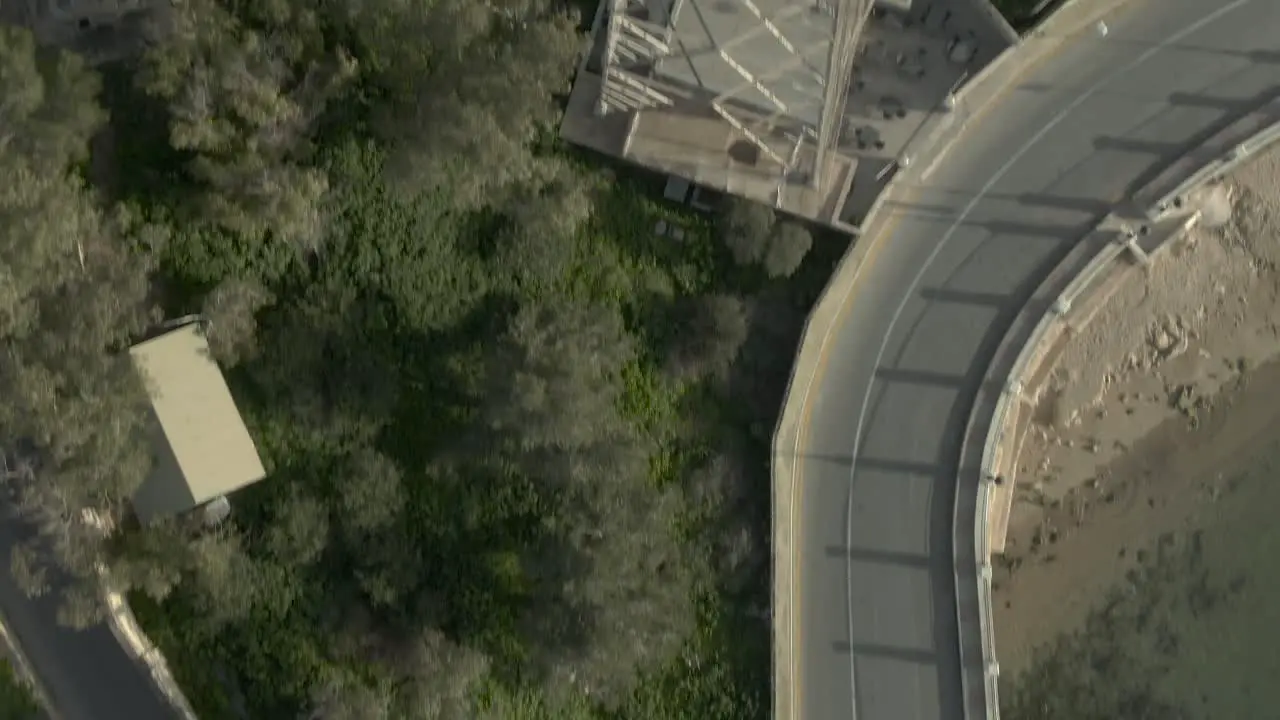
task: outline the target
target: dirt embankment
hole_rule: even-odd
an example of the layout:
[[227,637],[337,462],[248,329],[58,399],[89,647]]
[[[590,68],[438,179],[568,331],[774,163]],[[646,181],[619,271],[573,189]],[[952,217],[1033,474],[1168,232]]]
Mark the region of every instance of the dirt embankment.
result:
[[1118,292],[1087,329],[1070,341],[1038,401],[1037,423],[1022,451],[1007,555],[996,559],[995,617],[998,655],[1005,675],[1015,676],[1028,665],[1033,650],[1069,630],[1080,628],[1109,591],[1148,560],[1161,539],[1191,532],[1205,512],[1233,490],[1230,482],[1280,425],[1280,368],[1255,369],[1280,355],[1280,152],[1274,151],[1235,173],[1222,187],[1233,209],[1218,227],[1202,227]]

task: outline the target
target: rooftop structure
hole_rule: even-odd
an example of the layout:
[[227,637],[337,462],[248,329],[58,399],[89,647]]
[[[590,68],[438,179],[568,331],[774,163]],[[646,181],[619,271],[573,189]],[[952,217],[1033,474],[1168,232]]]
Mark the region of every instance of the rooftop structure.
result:
[[[849,77],[855,42],[873,2],[866,0],[604,0],[594,49],[574,88],[578,103],[587,104],[591,120],[616,119],[623,123],[621,155],[714,188],[776,204],[810,216],[821,215],[833,188],[849,171],[833,155],[847,83],[828,79]],[[565,134],[578,142],[570,125]]]
[[134,511],[143,524],[157,518],[184,513],[264,478],[264,467],[198,324],[192,322],[131,347],[130,355],[147,386],[156,427],[153,470],[134,496]]
[[83,56],[92,64],[99,64],[134,54],[141,49],[145,32],[144,26],[159,13],[169,11],[175,0],[11,0],[0,4],[0,21],[29,27],[41,43],[66,48]]
[[155,3],[151,0],[34,0],[32,6],[36,11],[32,14],[38,17],[45,17],[59,21],[77,23],[86,28],[99,23],[113,23],[126,14],[145,10]]
[[999,42],[986,42],[993,32],[974,16],[972,0],[913,10],[907,0],[603,0],[596,18],[593,46],[578,74],[560,132],[567,140],[716,190],[757,200],[793,214],[835,225],[850,224],[849,197],[873,195],[911,136],[930,112],[943,111],[943,99],[972,67],[1003,49]]

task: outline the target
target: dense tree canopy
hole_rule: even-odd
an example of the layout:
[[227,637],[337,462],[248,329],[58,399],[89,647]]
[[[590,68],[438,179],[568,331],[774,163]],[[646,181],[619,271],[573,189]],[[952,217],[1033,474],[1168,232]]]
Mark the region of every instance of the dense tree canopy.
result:
[[[831,242],[818,264],[804,260],[814,240],[761,205],[734,203],[713,219],[651,201],[642,178],[619,177],[560,145],[553,132],[583,39],[579,14],[558,0],[191,0],[148,25],[143,54],[92,70],[70,55],[37,49],[25,32],[0,31],[1,165],[13,182],[0,189],[0,392],[0,431],[31,446],[30,512],[44,522],[40,545],[16,549],[10,563],[31,592],[62,591],[70,622],[96,619],[94,563],[105,561],[203,717],[580,719],[763,718],[767,704],[767,434],[786,380],[795,332],[840,246]],[[234,495],[232,517],[213,528],[186,517],[136,526],[126,502],[150,468],[145,389],[123,352],[161,320],[197,314],[268,470],[267,479]],[[689,228],[683,245],[651,236],[656,218]],[[78,523],[88,509],[107,524]]]
[[725,204],[720,213],[720,233],[723,241],[738,264],[744,266],[761,265],[771,278],[787,278],[797,270],[812,247],[813,241],[811,234],[804,226],[793,220],[779,220],[771,209],[758,203],[742,199],[730,199]]
[[[99,538],[95,530],[78,521],[84,511],[118,512],[149,468],[150,454],[144,442],[142,385],[121,349],[151,321],[147,259],[131,254],[129,246],[149,234],[130,218],[103,210],[75,172],[74,164],[87,158],[89,139],[106,117],[95,101],[97,79],[72,55],[38,52],[26,32],[0,27],[0,83],[4,84],[4,127],[12,132],[0,146],[0,172],[8,179],[0,188],[0,216],[5,220],[0,239],[0,395],[0,434],[23,449],[24,460],[40,470],[36,478],[21,488],[31,513],[46,531],[47,548],[78,583],[76,594],[68,597],[67,608],[82,607],[84,597],[93,597],[94,565]],[[31,548],[15,551],[15,566],[35,590],[44,586],[37,554]],[[75,612],[77,622],[92,619],[84,612]]]
[[764,254],[763,263],[767,273],[772,277],[788,277],[797,270],[812,246],[812,236],[803,226],[793,221],[785,221],[779,223],[774,227],[768,247]]
[[741,265],[755,264],[763,260],[769,246],[770,235],[776,221],[774,212],[766,206],[743,199],[731,198],[726,201],[721,211],[721,234],[735,261]]

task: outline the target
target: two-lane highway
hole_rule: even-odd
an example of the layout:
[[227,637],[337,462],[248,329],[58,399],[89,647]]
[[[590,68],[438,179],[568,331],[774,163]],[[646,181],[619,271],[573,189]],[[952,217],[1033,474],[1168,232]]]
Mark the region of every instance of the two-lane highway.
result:
[[839,316],[814,378],[796,381],[803,394],[801,445],[796,448],[797,562],[794,592],[796,717],[805,720],[931,720],[985,717],[985,708],[964,701],[962,671],[981,684],[982,666],[961,668],[959,642],[975,647],[976,616],[957,626],[952,524],[956,492],[977,493],[977,486],[956,487],[959,445],[980,378],[1012,318],[1044,276],[1115,204],[1206,135],[1280,91],[1280,3],[1275,0],[1133,0],[1122,13],[1108,19],[1109,34],[1082,33],[1053,56],[1033,67],[959,141],[908,205],[885,210],[901,216],[867,260]]

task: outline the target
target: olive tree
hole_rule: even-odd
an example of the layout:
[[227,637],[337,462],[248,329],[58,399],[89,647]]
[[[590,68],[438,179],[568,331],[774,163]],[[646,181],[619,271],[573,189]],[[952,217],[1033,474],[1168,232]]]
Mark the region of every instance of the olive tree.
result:
[[769,238],[768,245],[763,258],[763,264],[769,276],[775,278],[789,277],[797,270],[812,247],[813,239],[809,231],[802,225],[794,221],[782,221],[775,226]]
[[722,206],[718,222],[722,240],[729,249],[735,261],[740,265],[753,265],[763,260],[770,246],[770,235],[775,225],[775,214],[772,209],[760,203],[736,197],[728,197]]
[[690,303],[679,303],[672,323],[678,330],[668,352],[667,371],[678,379],[689,379],[712,375],[722,378],[736,358],[748,334],[748,314],[742,299],[729,295],[712,295],[693,299]]

